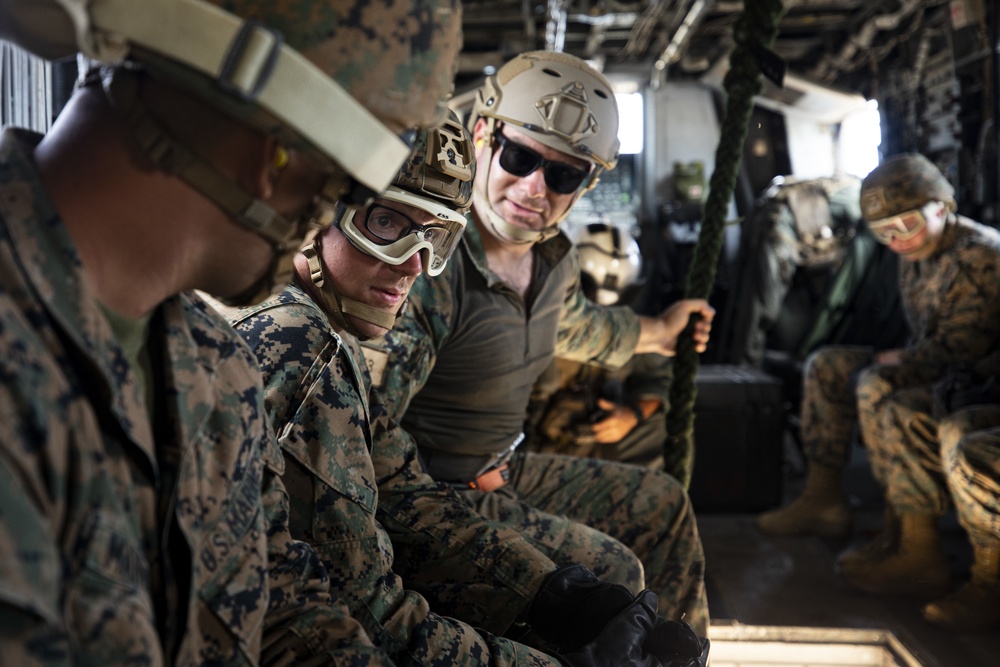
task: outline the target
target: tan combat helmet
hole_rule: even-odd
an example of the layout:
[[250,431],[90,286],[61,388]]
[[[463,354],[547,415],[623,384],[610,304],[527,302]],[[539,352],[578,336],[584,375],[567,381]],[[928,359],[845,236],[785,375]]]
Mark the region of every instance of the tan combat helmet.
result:
[[[379,196],[379,201],[365,208],[338,206],[335,224],[355,248],[386,263],[399,266],[417,252],[422,253],[424,271],[430,276],[438,276],[445,268],[448,260],[457,247],[466,226],[466,213],[471,203],[476,164],[471,136],[452,111],[442,127],[418,132],[409,158],[387,190]],[[323,310],[340,327],[357,337],[364,337],[344,315],[356,317],[388,330],[392,328],[399,313],[392,315],[340,294],[321,260],[321,236],[302,250],[308,261],[311,281],[320,289]],[[414,229],[413,222],[390,206],[395,202],[424,210],[434,216],[435,221]],[[374,216],[385,216],[378,218],[382,228],[396,231],[381,236],[367,225]]]
[[[578,190],[566,213],[586,191],[594,187],[603,171],[613,169],[617,163],[620,145],[618,137],[619,113],[611,85],[603,75],[579,58],[559,52],[535,51],[519,55],[488,77],[478,92],[469,122],[471,130],[480,116],[487,119],[487,161],[492,155],[493,135],[500,123],[516,126],[528,136],[551,148],[590,162],[593,166],[587,180]],[[488,172],[477,181],[474,194],[477,211],[484,214],[488,222],[502,237],[518,243],[539,243],[559,233],[556,224],[539,233],[511,225],[490,207],[487,192]]]
[[[0,3],[0,35],[43,57],[56,58],[79,52],[98,62],[129,67],[114,67],[104,83],[109,99],[126,117],[140,146],[163,169],[175,173],[243,224],[266,238],[275,249],[275,264],[260,285],[233,301],[252,302],[279,288],[291,277],[292,259],[302,245],[332,221],[333,201],[362,205],[388,185],[409,153],[409,128],[434,126],[445,118],[444,98],[451,92],[455,60],[461,45],[460,4],[458,0],[316,0],[308,3],[283,0],[6,0]],[[275,137],[282,144],[307,153],[329,173],[313,211],[301,220],[287,220],[233,184],[173,137],[135,94],[137,70],[172,81],[228,114]]]
[[580,233],[576,241],[579,256],[581,275],[585,294],[593,294],[593,300],[600,305],[614,305],[626,299],[627,294],[642,282],[642,258],[639,245],[636,239],[619,227],[602,222],[587,225]]
[[862,216],[868,223],[920,208],[929,202],[938,201],[946,203],[952,212],[958,207],[954,198],[954,188],[935,165],[923,155],[913,153],[896,155],[885,160],[864,178],[861,186],[860,199]]

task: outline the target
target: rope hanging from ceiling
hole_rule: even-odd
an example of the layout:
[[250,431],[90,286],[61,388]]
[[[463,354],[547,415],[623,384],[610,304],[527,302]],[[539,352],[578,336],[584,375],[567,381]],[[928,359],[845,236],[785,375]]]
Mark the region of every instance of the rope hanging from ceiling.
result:
[[[761,57],[768,52],[778,33],[778,23],[784,10],[781,0],[745,0],[743,12],[732,28],[735,46],[730,55],[730,65],[724,81],[727,101],[715,158],[715,168],[711,177],[699,235],[686,285],[686,297],[708,299],[715,280],[717,264],[722,245],[727,211],[734,190],[755,97],[761,90]],[[667,416],[667,437],[664,454],[667,461],[675,461],[681,456],[682,483],[687,487],[690,483],[694,460],[694,405],[696,397],[695,379],[699,362],[691,335],[694,327],[693,319],[678,341],[670,393],[670,409]]]

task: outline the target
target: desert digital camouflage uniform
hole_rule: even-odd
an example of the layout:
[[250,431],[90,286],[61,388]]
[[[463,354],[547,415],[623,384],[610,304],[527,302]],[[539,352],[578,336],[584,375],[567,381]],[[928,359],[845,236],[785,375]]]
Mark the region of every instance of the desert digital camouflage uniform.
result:
[[1000,235],[997,231],[960,217],[946,225],[938,248],[932,256],[917,262],[899,262],[899,285],[912,336],[897,366],[873,365],[873,350],[855,347],[831,347],[820,350],[809,359],[805,375],[802,420],[803,448],[809,460],[830,466],[844,467],[848,459],[851,424],[857,417],[875,476],[889,490],[897,483],[891,478],[901,472],[904,458],[937,446],[933,421],[929,415],[933,385],[950,371],[965,368],[1000,346]]
[[[77,251],[35,172],[29,149],[42,137],[8,129],[0,137],[0,361],[4,378],[0,395],[0,656],[9,665],[197,665],[258,665],[262,648],[277,656],[308,642],[337,658],[339,648],[365,635],[359,626],[330,604],[324,572],[314,553],[289,539],[281,518],[284,493],[277,475],[283,463],[263,412],[263,392],[251,353],[220,317],[193,294],[185,292],[164,302],[152,315],[147,345],[155,375],[155,404],[148,407],[135,370],[83,276]],[[359,659],[359,664],[389,664],[383,661]]]
[[[488,268],[478,230],[471,223],[447,269],[434,280],[416,279],[405,314],[385,337],[364,344],[365,353],[381,371],[372,378],[395,419],[405,414],[402,426],[414,437],[431,477],[463,486],[494,455],[509,447],[521,433],[532,384],[555,354],[618,367],[631,356],[638,336],[638,320],[628,307],[606,308],[589,303],[580,289],[578,257],[569,240],[562,234],[533,248],[537,259],[530,305]],[[465,488],[460,494],[483,515],[517,529],[558,564],[582,563],[606,581],[623,584],[635,592],[646,586],[658,593],[658,611],[670,620],[684,616],[700,635],[707,631],[708,615],[704,586],[704,557],[690,501],[680,483],[662,472],[607,461],[517,452],[510,463],[510,483],[490,493]]]
[[[658,400],[663,407],[669,404],[669,391],[672,374],[672,360],[657,354],[638,354],[618,369],[607,369],[600,366],[557,358],[546,368],[535,384],[529,404],[526,432],[525,450],[544,453],[583,456],[653,467],[662,466],[666,431],[665,412],[661,407],[647,419],[643,419],[617,443],[597,443],[589,426],[592,415],[598,410],[597,398],[605,398],[620,405],[635,406],[643,399]],[[682,466],[664,468],[666,472],[681,480]]]
[[[497,530],[463,504],[446,486],[436,483],[421,471],[412,441],[389,442],[405,434],[388,421],[386,408],[368,401],[368,377],[353,336],[335,334],[325,314],[300,288],[292,286],[258,306],[226,311],[236,329],[257,353],[266,388],[266,405],[286,458],[284,481],[290,497],[291,534],[312,544],[331,574],[331,592],[347,603],[374,641],[398,664],[443,665],[556,665],[556,661],[521,644],[488,633],[505,631],[533,598],[545,575],[554,570],[554,564],[534,549],[518,549],[525,541],[511,529]],[[398,536],[411,559],[424,559],[433,564],[437,597],[454,602],[485,631],[431,612],[426,598],[404,587],[402,578],[394,572],[394,542]]]

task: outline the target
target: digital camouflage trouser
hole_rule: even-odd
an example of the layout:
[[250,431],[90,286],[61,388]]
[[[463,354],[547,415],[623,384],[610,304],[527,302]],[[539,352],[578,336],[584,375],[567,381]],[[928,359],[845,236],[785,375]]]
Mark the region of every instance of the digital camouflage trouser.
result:
[[519,452],[510,462],[511,483],[493,492],[463,491],[458,492],[485,516],[516,528],[558,564],[583,563],[603,579],[628,586],[636,594],[643,586],[658,593],[658,612],[673,621],[684,617],[701,637],[707,634],[708,611],[704,580],[704,556],[691,504],[680,483],[664,473],[646,468],[585,458]]
[[[911,387],[920,381],[915,374],[903,367],[873,364],[874,352],[871,348],[851,346],[830,346],[813,353],[807,360],[804,374],[801,434],[805,456],[809,461],[836,468],[844,468],[849,460],[852,429],[858,423],[862,440],[869,452],[873,452],[873,443],[899,441],[903,436],[900,428],[884,426],[879,417],[886,405],[900,389]],[[885,480],[882,458],[871,456],[871,463],[876,480]]]
[[[891,457],[891,473],[887,477],[887,495],[895,510],[905,512],[931,512],[942,516],[953,503],[959,522],[968,533],[974,546],[986,546],[983,541],[1000,539],[1000,405],[981,405],[958,410],[937,423],[925,412],[919,414],[905,445],[884,449],[893,451],[883,456]],[[885,420],[898,423],[908,419],[921,408],[928,409],[917,392],[902,393],[901,402],[894,401],[887,406]]]

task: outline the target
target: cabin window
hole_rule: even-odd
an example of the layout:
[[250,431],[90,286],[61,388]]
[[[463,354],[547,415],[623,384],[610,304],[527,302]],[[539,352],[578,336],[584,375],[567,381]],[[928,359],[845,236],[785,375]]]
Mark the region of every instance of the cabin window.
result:
[[643,146],[643,112],[642,93],[616,93],[615,97],[618,104],[620,117],[618,137],[621,143],[620,153],[624,155],[641,153]]
[[878,165],[881,140],[880,116],[876,100],[870,100],[865,107],[846,116],[841,122],[839,147],[842,168],[845,173],[863,178]]

